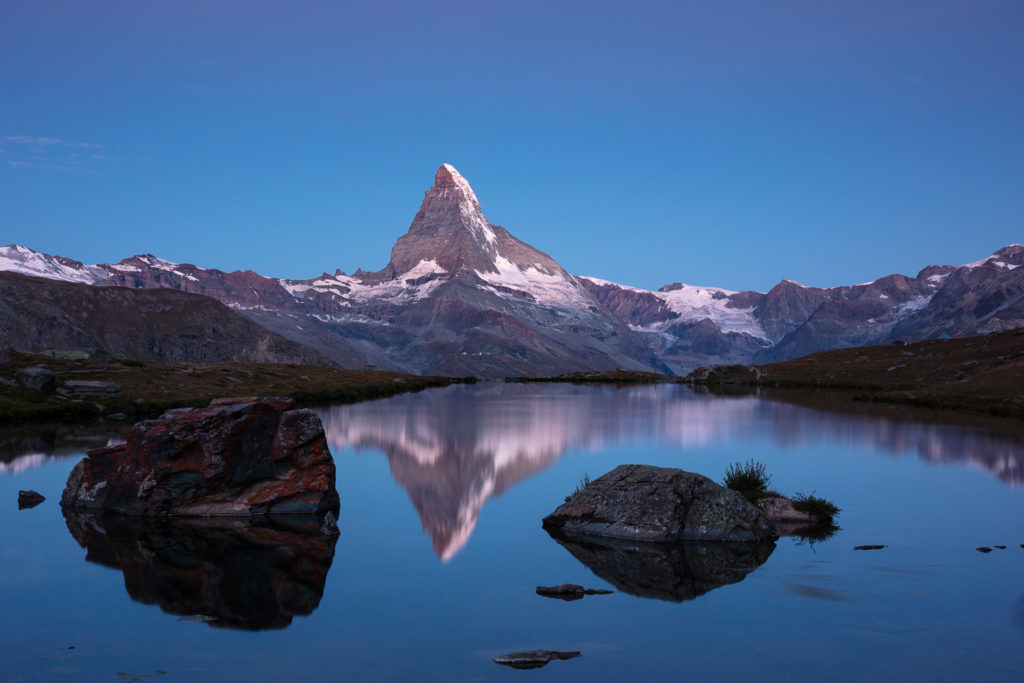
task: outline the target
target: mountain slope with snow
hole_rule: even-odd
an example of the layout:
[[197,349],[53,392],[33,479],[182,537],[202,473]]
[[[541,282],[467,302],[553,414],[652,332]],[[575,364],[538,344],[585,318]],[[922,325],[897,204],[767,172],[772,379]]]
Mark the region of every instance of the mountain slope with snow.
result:
[[961,336],[1024,326],[1024,247],[1014,244],[966,266],[928,266],[914,277],[892,275],[859,285],[816,289],[785,279],[766,293],[673,283],[654,292],[567,273],[555,260],[488,221],[469,182],[450,163],[440,166],[407,232],[395,241],[388,266],[376,272],[328,273],[306,280],[269,278],[248,270],[229,272],[170,262],[145,253],[111,264],[89,265],[15,245],[0,248],[0,269],[69,282],[140,289],[172,289],[212,297],[273,332],[316,349],[342,367],[374,366],[411,372],[488,377],[558,374],[581,370],[627,369],[683,372],[695,365],[726,362],[743,363],[781,360],[824,349],[948,335]]

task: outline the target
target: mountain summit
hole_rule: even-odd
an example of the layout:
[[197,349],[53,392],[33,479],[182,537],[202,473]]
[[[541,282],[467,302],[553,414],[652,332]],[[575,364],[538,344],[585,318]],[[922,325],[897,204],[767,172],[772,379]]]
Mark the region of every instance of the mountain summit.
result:
[[[650,291],[568,273],[552,258],[487,220],[471,184],[450,164],[441,165],[406,233],[395,241],[388,266],[377,272],[335,273],[304,280],[268,278],[251,271],[226,272],[170,262],[145,253],[114,264],[91,265],[13,245],[0,248],[0,269],[82,284],[135,289],[176,289],[217,299],[268,330],[312,348],[342,367],[375,366],[423,374],[472,375],[488,378],[621,368],[665,372],[709,363],[766,362],[791,358],[824,349],[990,332],[1024,326],[1024,246],[1011,244],[983,260],[961,266],[929,266],[915,276],[891,275],[860,285],[818,288],[784,280],[767,292],[741,292],[675,283]],[[53,348],[63,343],[47,331],[25,348]],[[4,343],[3,318],[0,314],[0,347]],[[40,297],[47,286],[36,284]]]
[[408,273],[425,274],[432,273],[441,274],[475,273],[484,280],[495,280],[497,276],[506,275],[500,279],[524,280],[524,273],[532,270],[541,275],[552,276],[579,288],[574,279],[546,254],[517,239],[501,226],[492,225],[485,217],[478,199],[469,182],[450,164],[445,163],[436,172],[433,186],[426,191],[423,201],[407,233],[398,239],[392,249],[391,260],[387,267],[378,273],[362,274],[364,280],[376,282],[406,277]]

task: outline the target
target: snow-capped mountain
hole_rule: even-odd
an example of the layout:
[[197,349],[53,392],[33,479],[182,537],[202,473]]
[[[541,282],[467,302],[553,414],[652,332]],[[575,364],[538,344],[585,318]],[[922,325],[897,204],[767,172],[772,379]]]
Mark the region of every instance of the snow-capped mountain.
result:
[[584,277],[578,279],[609,309],[646,338],[662,360],[675,369],[712,362],[770,362],[792,358],[825,349],[933,338],[941,335],[968,336],[1024,326],[1024,271],[1017,270],[1024,262],[1024,245],[1009,245],[983,260],[961,266],[928,266],[913,277],[891,275],[860,285],[825,288],[810,287],[785,279],[766,293],[742,292],[674,283],[653,292]]
[[327,273],[309,280],[284,280],[265,277],[251,271],[226,272],[170,262],[148,254],[131,257],[116,264],[89,266],[12,245],[0,250],[0,267],[83,283],[138,288],[169,288],[210,296],[239,311],[270,330],[314,348],[345,366],[373,365],[412,372],[493,377],[600,369],[666,370],[654,353],[637,334],[602,307],[590,292],[548,256],[486,220],[471,185],[448,163],[440,167],[409,229],[394,245],[390,263],[379,272]]
[[407,233],[397,239],[387,266],[380,271],[324,274],[308,280],[274,279],[249,271],[226,272],[170,262],[145,253],[111,264],[91,265],[13,245],[0,249],[0,270],[89,285],[174,289],[215,298],[272,331],[313,348],[345,368],[366,365],[412,372],[496,377],[619,368],[679,372],[698,364],[729,362],[771,362],[829,348],[991,332],[1024,325],[1024,246],[1010,245],[979,261],[961,266],[928,266],[914,277],[891,275],[860,285],[816,289],[785,279],[766,293],[673,283],[654,292],[567,273],[555,260],[488,221],[470,184],[448,163],[439,168]]

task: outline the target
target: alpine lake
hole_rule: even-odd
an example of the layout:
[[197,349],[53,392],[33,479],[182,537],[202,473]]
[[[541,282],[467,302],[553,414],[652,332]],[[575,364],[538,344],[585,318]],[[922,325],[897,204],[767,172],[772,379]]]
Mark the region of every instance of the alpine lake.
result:
[[[631,387],[480,383],[318,409],[337,465],[341,535],[333,540],[297,524],[113,519],[62,514],[58,501],[69,472],[86,450],[125,437],[117,423],[22,429],[0,435],[0,681],[268,680],[437,681],[571,680],[1020,681],[1024,665],[1024,422],[878,406],[823,394],[793,392],[714,395],[672,384]],[[774,490],[821,495],[839,505],[838,531],[828,538],[783,537],[766,549],[724,557],[711,543],[612,549],[558,542],[540,524],[580,483],[628,462],[682,468],[720,481],[728,465],[753,459],[766,464]],[[501,654],[532,649],[578,651],[581,656],[524,672],[492,661]],[[569,582],[614,592],[570,601],[542,597],[534,589]],[[36,507],[18,510],[18,490],[31,488],[47,497]]]

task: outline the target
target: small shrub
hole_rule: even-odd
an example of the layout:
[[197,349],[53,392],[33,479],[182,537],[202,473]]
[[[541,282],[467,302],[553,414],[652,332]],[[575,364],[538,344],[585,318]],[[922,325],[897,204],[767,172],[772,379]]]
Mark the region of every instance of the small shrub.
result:
[[814,495],[814,492],[808,495],[797,492],[792,499],[793,508],[799,511],[804,512],[813,516],[823,525],[830,526],[834,525],[834,519],[839,513],[841,509],[831,502],[826,499]]
[[582,492],[591,482],[588,473],[585,472],[582,478],[572,493],[565,497],[565,502],[568,503]]
[[771,481],[771,476],[766,473],[766,464],[751,459],[745,463],[736,462],[727,467],[722,483],[728,488],[741,492],[749,498],[751,494],[768,491],[768,487]]

